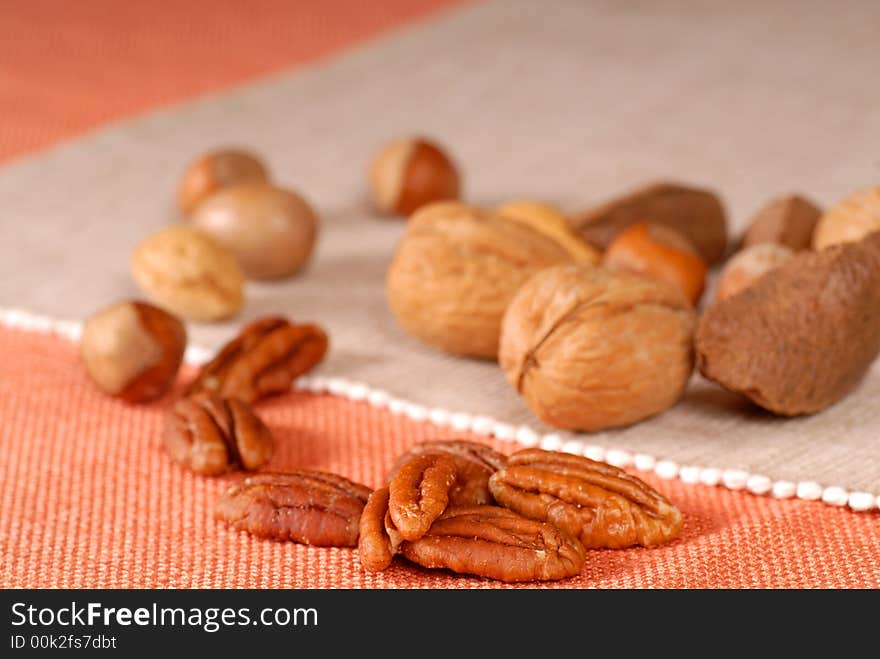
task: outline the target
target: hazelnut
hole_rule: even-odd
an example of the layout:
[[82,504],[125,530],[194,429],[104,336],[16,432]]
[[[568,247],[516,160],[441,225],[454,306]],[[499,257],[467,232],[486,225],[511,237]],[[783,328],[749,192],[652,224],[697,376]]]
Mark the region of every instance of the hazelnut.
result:
[[309,204],[298,194],[266,183],[257,182],[234,185],[217,192],[199,205],[190,218],[191,225],[208,234],[233,254],[246,275],[256,279],[272,279],[290,275],[302,268],[311,255],[318,231],[318,219]]
[[548,266],[576,259],[572,251],[592,257],[593,251],[565,246],[550,233],[542,231],[540,222],[536,226],[501,214],[457,203],[443,202],[424,207],[413,215],[398,246],[387,274],[387,294],[391,310],[404,328],[411,334],[426,343],[452,353],[494,359],[497,355],[501,319],[508,303],[522,283],[532,274]]
[[158,305],[184,318],[201,321],[219,320],[235,314],[243,304],[243,287],[244,277],[234,257],[214,240],[202,232],[186,226],[174,226],[159,231],[142,242],[133,253],[131,261],[132,276],[145,294]]
[[383,213],[409,215],[428,203],[445,200],[458,200],[460,192],[460,179],[455,165],[439,146],[427,140],[419,138],[404,138],[389,143],[374,157],[369,169],[369,183],[374,203]]
[[132,403],[148,402],[162,396],[171,386],[179,368],[186,345],[186,330],[178,319],[158,308],[142,302],[121,301],[97,312],[85,321],[79,352],[90,377],[102,391]]
[[628,425],[665,410],[680,398],[690,377],[694,361],[692,339],[696,313],[680,290],[666,282],[623,272],[617,273],[583,264],[564,264],[550,267],[532,276],[517,292],[503,317],[499,361],[508,380],[542,421],[558,428],[589,431]]
[[264,182],[268,180],[268,173],[261,161],[254,155],[246,151],[234,149],[222,149],[205,154],[190,164],[182,178],[178,192],[178,207],[186,215],[192,212],[200,202],[216,191],[232,184],[248,182]]
[[610,244],[603,257],[603,265],[611,270],[626,271],[667,281],[679,288],[693,305],[697,304],[704,290],[707,271],[707,265],[687,239],[671,227],[655,224],[640,223],[631,226],[620,233]]
[[694,246],[701,257],[710,265],[719,261],[725,253],[727,242],[725,212],[718,196],[710,191],[672,183],[655,183],[637,189],[576,215],[572,219],[572,224],[586,240],[604,250],[621,231],[635,223],[648,222],[670,226],[686,237]]
[[744,235],[742,244],[743,248],[762,243],[777,243],[794,250],[810,249],[815,226],[821,214],[821,210],[809,200],[797,195],[789,195],[771,201],[753,217]]
[[755,244],[742,250],[729,260],[720,274],[715,291],[715,300],[720,301],[732,296],[750,286],[768,272],[782,265],[792,258],[795,252],[791,249],[783,245],[768,242]]
[[858,241],[869,234],[880,230],[880,186],[859,192],[849,196],[825,212],[819,220],[813,236],[813,245],[815,249],[820,250],[835,244]]

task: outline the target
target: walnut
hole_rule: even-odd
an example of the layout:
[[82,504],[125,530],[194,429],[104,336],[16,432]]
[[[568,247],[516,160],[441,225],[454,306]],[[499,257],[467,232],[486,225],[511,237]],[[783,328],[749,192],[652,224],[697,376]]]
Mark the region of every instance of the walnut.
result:
[[452,353],[494,359],[497,355],[501,320],[505,309],[519,287],[529,276],[548,266],[578,260],[596,261],[599,255],[568,228],[561,213],[530,211],[519,206],[515,213],[485,210],[454,202],[441,202],[424,207],[412,216],[387,274],[387,295],[392,312],[409,333],[426,343]]
[[696,315],[682,292],[669,283],[632,274],[612,272],[584,264],[565,264],[549,268],[533,276],[520,288],[504,316],[499,359],[507,378],[541,420],[555,427],[588,431],[631,424],[665,410],[680,398],[691,374],[694,362],[692,338]]

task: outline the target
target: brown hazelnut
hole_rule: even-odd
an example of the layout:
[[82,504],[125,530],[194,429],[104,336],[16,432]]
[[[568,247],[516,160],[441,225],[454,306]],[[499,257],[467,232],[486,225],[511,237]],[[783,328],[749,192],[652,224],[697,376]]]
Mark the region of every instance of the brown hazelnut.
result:
[[744,235],[742,244],[743,248],[762,243],[775,243],[783,245],[793,250],[810,249],[816,224],[821,214],[821,210],[809,200],[797,195],[788,195],[771,201],[753,217]]
[[686,237],[694,246],[701,257],[710,265],[719,261],[725,253],[727,242],[725,213],[719,197],[710,191],[673,183],[655,183],[634,190],[600,205],[577,214],[572,219],[573,226],[592,244],[605,249],[621,231],[635,223],[648,222],[670,226]]
[[171,387],[181,362],[186,344],[186,332],[182,323],[175,317],[152,305],[135,301],[122,301],[98,311],[85,321],[80,347],[81,358],[91,378],[103,392],[133,403],[148,402],[161,396]]
[[408,215],[427,204],[438,201],[459,199],[460,190],[460,178],[454,163],[438,145],[421,138],[403,138],[387,144],[374,158],[369,168],[368,177],[373,200],[379,210],[388,214]]
[[720,274],[715,290],[715,298],[718,302],[736,294],[750,286],[768,272],[784,264],[794,256],[795,252],[784,245],[768,242],[755,244],[742,250],[729,260]]
[[697,304],[704,290],[707,272],[707,265],[689,241],[674,229],[664,225],[640,223],[631,226],[617,235],[604,254],[602,265],[612,270],[632,272],[638,274],[665,280],[679,288],[693,305]]
[[813,236],[813,245],[815,249],[820,250],[836,244],[848,242],[857,242],[869,234],[880,230],[880,187],[865,190],[851,195],[826,211],[819,220]]
[[147,296],[157,304],[182,317],[193,320],[206,321],[220,320],[236,313],[243,304],[243,292],[244,276],[234,256],[212,238],[202,232],[187,226],[172,226],[159,231],[145,239],[135,250],[131,259],[131,269],[134,279]]
[[508,303],[521,284],[534,272],[554,264],[584,258],[595,260],[595,252],[562,244],[541,222],[533,224],[501,214],[457,203],[443,202],[424,207],[412,216],[387,273],[387,295],[392,312],[409,333],[426,343],[452,353],[494,359],[497,355],[501,319]]
[[222,149],[205,154],[190,164],[182,178],[178,192],[178,207],[186,215],[193,211],[201,201],[221,188],[238,183],[268,181],[268,174],[266,168],[256,156],[246,151],[235,149]]
[[517,292],[504,315],[498,360],[507,378],[539,418],[550,425],[565,429],[591,431],[631,424],[667,409],[680,398],[692,373],[694,359],[692,339],[696,313],[680,290],[667,282],[623,272],[618,273],[584,264],[564,264],[550,267],[532,276]]
[[191,225],[208,234],[233,254],[246,275],[256,279],[270,279],[284,277],[294,273],[304,266],[312,252],[318,232],[318,219],[311,207],[302,197],[294,192],[264,183],[257,182],[234,185],[221,190],[202,202],[190,217]]

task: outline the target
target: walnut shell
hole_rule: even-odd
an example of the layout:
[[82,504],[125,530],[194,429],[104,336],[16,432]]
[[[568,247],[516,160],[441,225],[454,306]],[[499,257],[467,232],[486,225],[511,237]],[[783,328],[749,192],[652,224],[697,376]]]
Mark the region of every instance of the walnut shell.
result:
[[[546,267],[579,258],[550,232],[542,230],[543,222],[534,223],[454,202],[442,202],[425,207],[412,216],[387,273],[387,294],[391,310],[404,328],[411,334],[426,343],[452,353],[494,359],[497,355],[501,321],[504,311],[518,288],[529,276]],[[594,258],[593,250],[587,250],[589,257]]]
[[680,398],[692,372],[694,361],[692,339],[696,315],[681,290],[666,282],[623,272],[617,273],[583,264],[563,264],[540,271],[521,287],[508,308],[503,320],[499,360],[508,380],[542,421],[560,428],[589,431],[632,424],[667,409]]

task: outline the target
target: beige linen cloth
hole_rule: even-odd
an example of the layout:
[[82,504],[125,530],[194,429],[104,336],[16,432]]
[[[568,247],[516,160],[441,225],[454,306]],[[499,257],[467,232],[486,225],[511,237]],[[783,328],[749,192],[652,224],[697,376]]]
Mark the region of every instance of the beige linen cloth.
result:
[[[73,321],[118,298],[139,295],[127,271],[131,249],[152,231],[176,220],[172,199],[183,167],[197,154],[218,145],[240,144],[264,154],[278,183],[300,190],[318,207],[324,221],[319,246],[308,272],[284,282],[247,284],[247,305],[233,322],[215,325],[189,324],[192,341],[213,348],[230,338],[242,322],[271,312],[325,324],[332,338],[332,351],[319,373],[358,381],[427,407],[481,415],[546,432],[507,384],[496,365],[444,355],[422,346],[402,332],[385,306],[383,276],[404,223],[374,216],[365,197],[365,166],[373,151],[390,137],[410,133],[430,134],[452,150],[465,174],[467,199],[486,205],[522,196],[550,200],[574,211],[650,180],[667,179],[713,187],[722,195],[734,229],[774,195],[800,191],[827,206],[851,191],[880,182],[880,2],[519,2],[501,1],[474,5],[392,34],[314,67],[122,123],[0,170],[0,305]],[[880,494],[880,367],[877,363],[858,391],[822,414],[790,420],[772,417],[696,377],[684,399],[669,412],[630,428],[579,436],[587,443],[704,467],[740,469],[775,480],[806,481]]]

